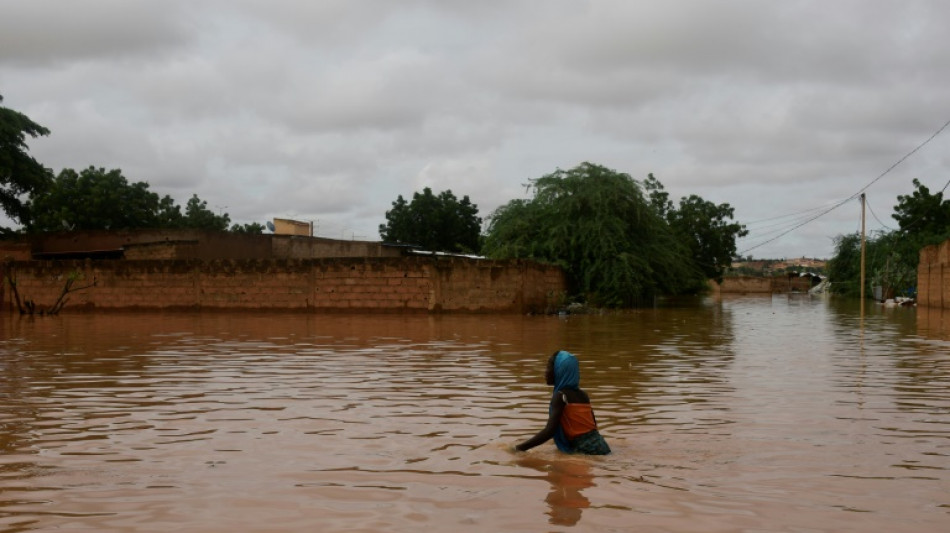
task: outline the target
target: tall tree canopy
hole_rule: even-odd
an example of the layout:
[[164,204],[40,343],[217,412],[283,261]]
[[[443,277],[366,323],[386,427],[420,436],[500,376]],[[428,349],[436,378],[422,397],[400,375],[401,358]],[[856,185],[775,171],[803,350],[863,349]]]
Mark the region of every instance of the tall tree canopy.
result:
[[913,179],[914,191],[908,195],[898,195],[893,218],[898,222],[901,231],[923,236],[930,240],[935,240],[939,242],[950,236],[950,200],[944,200],[942,191],[934,194],[917,179]]
[[[48,186],[52,178],[52,172],[43,166],[27,153],[28,147],[26,141],[27,137],[35,138],[49,134],[49,130],[33,121],[23,114],[0,105],[0,207],[11,219],[21,222],[28,217],[28,208],[20,197],[41,191]],[[0,95],[0,103],[4,99]]]
[[229,215],[225,213],[217,215],[212,212],[207,206],[207,202],[200,199],[197,195],[193,195],[187,203],[184,216],[179,223],[180,227],[195,229],[203,229],[221,231],[227,231],[230,221]]
[[826,264],[829,279],[832,283],[832,291],[839,294],[854,295],[860,294],[860,233],[838,235],[834,240],[835,244],[835,254]]
[[437,196],[433,194],[431,189],[426,187],[421,194],[416,192],[409,203],[400,194],[385,215],[386,223],[379,226],[379,232],[381,239],[388,242],[414,245],[433,251],[475,253],[479,252],[481,222],[476,205],[472,204],[466,195],[460,200],[449,190],[443,191]]
[[[913,179],[914,192],[898,196],[892,217],[899,223],[899,229],[881,232],[869,236],[866,241],[866,280],[865,295],[872,295],[874,285],[895,291],[896,295],[912,292],[915,286],[920,251],[923,247],[950,239],[950,200],[944,200],[942,191],[934,194],[918,180]],[[835,254],[828,264],[828,275],[835,293],[853,296],[860,295],[860,234],[855,234],[837,236]]]
[[234,233],[253,234],[263,234],[265,227],[264,225],[256,222],[252,222],[254,223],[235,224],[231,226],[230,231]]
[[899,223],[899,231],[887,232],[880,240],[880,252],[875,255],[884,257],[884,264],[871,272],[871,282],[900,292],[916,286],[916,274],[919,263],[920,250],[929,245],[941,243],[950,238],[950,200],[944,199],[942,191],[933,194],[915,178],[912,182],[915,189],[910,195],[897,195],[898,204],[894,208],[895,212],[892,216]]
[[734,210],[729,204],[716,204],[695,195],[681,198],[678,209],[668,211],[667,219],[674,232],[688,247],[698,267],[707,278],[721,282],[725,270],[729,267],[736,252],[736,239],[749,234],[744,226],[738,223],[729,221],[733,218]]
[[661,213],[659,206],[669,204],[657,180],[649,198],[644,196],[641,185],[628,175],[592,163],[584,163],[570,170],[560,170],[529,182],[535,197],[530,200],[514,200],[496,210],[491,216],[483,252],[495,258],[527,258],[559,264],[566,270],[574,293],[582,295],[594,304],[609,306],[633,306],[658,293],[681,293],[701,290],[707,279],[692,256],[690,243],[679,237]]
[[71,169],[63,169],[45,190],[32,196],[28,205],[31,214],[25,222],[29,232],[50,232],[66,230],[94,230],[150,228],[189,228],[227,230],[230,221],[227,214],[219,216],[207,209],[206,203],[195,196],[187,203],[185,215],[170,196],[161,197],[150,190],[146,182],[129,183],[119,170],[90,167],[79,172]]
[[[866,258],[865,295],[871,297],[875,286],[881,286],[888,297],[912,294],[916,285],[916,269],[920,249],[906,239],[897,231],[874,233],[866,239]],[[860,278],[860,247],[861,237],[858,232],[835,237],[835,254],[828,262],[826,268],[833,292],[844,296],[859,296],[861,291]]]

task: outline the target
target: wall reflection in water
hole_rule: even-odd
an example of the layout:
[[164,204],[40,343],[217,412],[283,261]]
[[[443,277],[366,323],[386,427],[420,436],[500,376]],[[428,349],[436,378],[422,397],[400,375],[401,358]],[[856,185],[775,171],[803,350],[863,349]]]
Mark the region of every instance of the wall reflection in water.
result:
[[929,338],[946,339],[950,339],[950,309],[923,307],[916,308],[917,322],[917,331],[919,335]]

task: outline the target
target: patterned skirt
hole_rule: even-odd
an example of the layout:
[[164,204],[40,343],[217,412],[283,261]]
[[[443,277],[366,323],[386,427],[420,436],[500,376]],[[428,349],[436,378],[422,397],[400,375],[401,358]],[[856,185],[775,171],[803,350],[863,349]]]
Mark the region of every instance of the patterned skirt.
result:
[[609,446],[599,432],[595,429],[581,435],[573,439],[571,443],[573,449],[573,453],[591,455],[606,455],[611,453]]

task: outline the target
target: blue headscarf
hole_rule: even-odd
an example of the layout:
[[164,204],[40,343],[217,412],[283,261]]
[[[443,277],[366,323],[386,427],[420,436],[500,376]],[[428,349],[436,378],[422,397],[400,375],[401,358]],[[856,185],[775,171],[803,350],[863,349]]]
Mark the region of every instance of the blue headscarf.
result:
[[[575,356],[569,352],[561,350],[555,355],[553,363],[554,390],[552,395],[551,406],[549,410],[553,408],[553,403],[557,398],[560,391],[564,388],[570,388],[577,389],[579,386],[579,365]],[[573,450],[563,430],[559,425],[555,433],[554,438],[556,444],[559,450],[566,453],[571,453]]]

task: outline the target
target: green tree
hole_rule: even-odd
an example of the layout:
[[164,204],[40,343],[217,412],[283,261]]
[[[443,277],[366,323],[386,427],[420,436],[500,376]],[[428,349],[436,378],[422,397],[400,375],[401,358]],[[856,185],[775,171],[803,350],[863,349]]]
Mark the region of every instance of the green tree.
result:
[[182,224],[183,216],[181,212],[181,208],[170,196],[166,195],[159,200],[156,228],[179,228]]
[[892,216],[899,224],[899,231],[892,231],[887,236],[887,248],[880,253],[887,253],[887,260],[882,270],[872,272],[875,281],[887,286],[896,288],[899,293],[905,286],[916,283],[916,272],[919,264],[920,250],[929,245],[938,244],[950,239],[950,200],[943,198],[943,191],[933,194],[915,178],[912,182],[915,189],[911,194],[897,196],[898,203],[894,208],[895,212]]
[[659,293],[680,293],[700,290],[706,281],[690,257],[688,246],[674,237],[672,229],[643,193],[639,183],[627,175],[588,162],[569,170],[559,170],[531,181],[529,187],[535,192],[532,200],[513,200],[491,214],[483,252],[494,258],[526,258],[558,264],[564,268],[570,282],[572,292],[596,305],[620,307],[634,306]]
[[437,196],[433,194],[431,189],[426,187],[421,194],[416,192],[409,203],[400,194],[385,215],[387,223],[379,225],[379,234],[383,241],[413,245],[432,251],[475,253],[479,252],[481,222],[476,205],[471,203],[467,195],[460,200],[449,190],[444,191]]
[[901,195],[897,196],[898,204],[894,207],[895,212],[892,216],[898,223],[901,231],[906,235],[914,235],[918,240],[927,241],[927,244],[935,244],[944,240],[950,236],[950,200],[944,200],[942,191],[932,195],[928,188],[915,179],[912,182],[916,190],[908,195]]
[[[944,200],[942,191],[934,194],[915,178],[912,182],[915,190],[909,195],[898,195],[893,217],[899,223],[899,229],[875,234],[866,239],[865,262],[865,294],[870,296],[874,286],[880,286],[898,294],[914,292],[920,249],[928,245],[941,243],[950,237],[950,201]],[[829,261],[827,271],[835,293],[857,297],[860,293],[860,234],[837,236],[834,257]]]
[[110,230],[152,228],[188,228],[227,231],[230,220],[227,214],[216,215],[207,209],[207,204],[195,195],[189,201],[183,214],[180,206],[169,196],[160,197],[149,189],[149,185],[144,182],[129,183],[119,170],[90,167],[77,173],[74,169],[64,169],[54,178],[46,189],[32,196],[28,204],[31,215],[25,222],[28,232],[51,232],[67,230]]
[[[896,296],[914,294],[916,287],[916,278],[920,249],[930,243],[923,235],[896,230],[873,233],[865,239],[865,293],[868,298],[872,296],[874,287],[879,286]],[[861,237],[859,233],[836,236],[835,243],[835,255],[827,262],[826,269],[834,293],[858,298],[861,289],[860,282],[860,245]]]
[[648,197],[651,205],[656,213],[665,219],[668,219],[669,215],[674,209],[672,201],[670,201],[669,196],[662,184],[652,173],[649,173],[647,178],[643,183],[643,187],[649,192]]
[[674,232],[687,246],[697,266],[707,278],[721,282],[724,273],[731,264],[736,252],[736,239],[749,234],[744,225],[731,221],[734,217],[734,209],[727,203],[717,205],[696,195],[681,198],[677,209],[673,204],[660,181],[651,173],[643,183],[644,188],[649,192],[650,203],[654,210],[667,221]]
[[169,198],[161,199],[156,193],[149,191],[147,183],[139,182],[130,184],[118,169],[108,170],[101,168],[90,167],[78,173],[71,169],[63,169],[47,189],[31,197],[29,204],[31,215],[26,225],[29,232],[47,232],[67,230],[92,230],[149,228],[160,227],[163,221],[176,218],[174,202]]
[[230,223],[230,216],[226,213],[219,215],[214,214],[207,206],[207,202],[200,199],[197,195],[193,195],[187,203],[185,210],[185,214],[181,222],[181,227],[193,229],[200,229],[222,231],[227,231]]
[[[35,138],[49,134],[49,130],[33,121],[23,114],[0,105],[0,208],[12,219],[21,223],[29,217],[28,207],[22,199],[23,195],[35,194],[45,189],[52,179],[52,172],[43,166],[27,153],[28,147],[26,141],[27,137]],[[0,95],[0,103],[4,99]]]
[[851,296],[856,296],[860,294],[860,233],[840,235],[834,239],[835,245],[835,253],[826,265],[828,277],[831,282],[831,289],[833,293]]
[[686,243],[698,267],[706,277],[721,283],[725,270],[729,267],[736,252],[736,239],[749,234],[744,225],[732,221],[735,210],[728,204],[717,204],[707,201],[696,195],[681,198],[678,209],[668,211],[667,219],[674,232]]
[[231,225],[230,231],[233,233],[254,234],[263,234],[265,226],[256,222],[251,223],[247,223],[242,225],[238,224]]
[[[916,283],[916,267],[919,249],[907,244],[907,240],[897,231],[875,233],[865,239],[865,297],[872,297],[874,287],[881,286],[887,294],[895,296],[913,294]],[[835,239],[835,254],[828,262],[826,268],[831,285],[831,291],[837,294],[853,297],[860,297],[860,261],[861,254],[860,247],[861,237],[859,233],[840,235]]]

